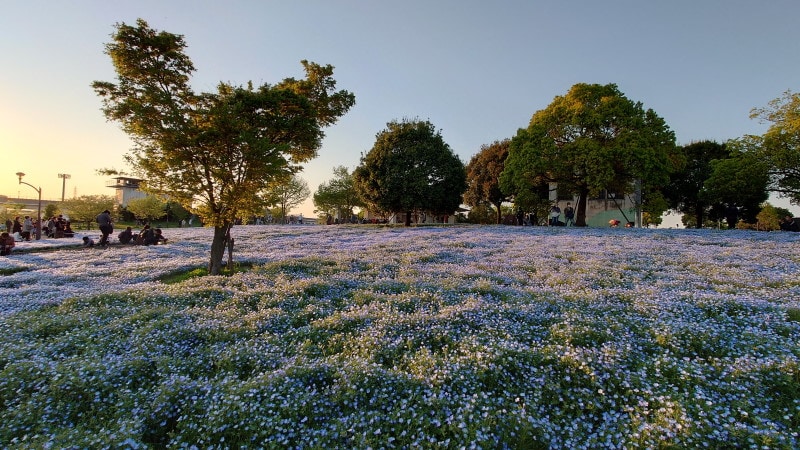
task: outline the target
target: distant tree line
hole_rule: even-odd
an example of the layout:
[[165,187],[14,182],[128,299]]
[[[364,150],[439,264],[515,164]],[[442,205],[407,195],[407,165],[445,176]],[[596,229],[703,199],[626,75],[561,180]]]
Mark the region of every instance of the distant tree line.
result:
[[[380,214],[405,213],[407,226],[412,213],[453,214],[462,204],[471,207],[475,218],[502,221],[504,207],[537,211],[547,204],[550,186],[557,183],[559,192],[577,198],[576,225],[586,225],[586,199],[601,192],[635,193],[640,207],[654,220],[671,207],[683,212],[699,226],[735,208],[744,220],[755,220],[769,191],[800,203],[799,97],[789,91],[766,107],[753,110],[752,117],[772,124],[765,136],[747,136],[721,144],[703,142],[677,147],[674,134],[657,112],[627,98],[614,84],[575,84],[565,95],[555,97],[549,106],[534,113],[527,127],[519,129],[515,136],[483,146],[466,167],[428,120],[390,121],[352,173],[338,166],[331,181],[321,184],[313,199],[320,214],[351,214],[356,207]],[[270,208],[282,215],[311,194],[296,178],[304,163],[317,156],[327,126],[332,126],[356,103],[353,93],[337,89],[332,66],[303,61],[304,79],[286,78],[276,84],[242,85],[220,82],[214,92],[195,92],[190,83],[194,70],[183,36],[153,29],[141,18],[134,25],[116,24],[111,41],[104,46],[117,74],[115,81],[96,81],[91,85],[101,100],[106,118],[119,124],[135,143],[126,158],[134,173],[145,180],[140,186],[145,192],[178,205],[214,228],[208,268],[211,274],[221,273],[224,250],[232,251],[231,226]],[[152,204],[135,206],[145,217],[153,217]]]
[[585,225],[586,200],[605,191],[632,195],[637,187],[641,206],[648,223],[659,223],[666,210],[679,211],[686,227],[735,226],[777,230],[776,222],[790,212],[765,203],[771,191],[800,205],[800,99],[790,91],[764,108],[755,108],[750,116],[772,124],[764,136],[747,136],[724,143],[700,141],[678,146],[666,122],[652,110],[626,98],[614,84],[603,85],[575,84],[565,96],[557,96],[548,107],[535,113],[527,128],[520,129],[514,137],[485,144],[464,167],[429,121],[390,122],[352,174],[343,166],[334,168],[334,179],[320,185],[313,202],[321,213],[349,217],[356,208],[367,208],[372,212],[455,211],[460,203],[470,207],[468,220],[477,223],[500,223],[517,209],[544,217],[550,205],[550,183],[558,185],[559,194],[577,198],[576,225]]

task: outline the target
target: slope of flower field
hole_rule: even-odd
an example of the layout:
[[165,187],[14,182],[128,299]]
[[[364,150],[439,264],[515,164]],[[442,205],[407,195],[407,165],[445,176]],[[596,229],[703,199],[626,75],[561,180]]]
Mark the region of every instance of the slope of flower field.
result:
[[800,447],[800,239],[798,234],[715,231],[452,226],[399,229],[353,226],[250,226],[234,228],[235,260],[247,269],[226,277],[200,276],[173,283],[160,282],[163,276],[206,266],[211,229],[168,230],[169,245],[147,247],[57,248],[0,258],[0,444],[3,448],[60,447],[95,448],[669,448],[796,448]]

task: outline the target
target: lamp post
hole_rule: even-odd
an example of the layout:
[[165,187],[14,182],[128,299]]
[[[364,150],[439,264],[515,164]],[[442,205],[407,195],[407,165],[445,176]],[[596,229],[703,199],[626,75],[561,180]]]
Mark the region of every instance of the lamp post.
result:
[[63,174],[59,173],[57,177],[62,178],[62,194],[61,201],[64,202],[65,198],[65,188],[66,180],[71,178],[71,174]]
[[36,239],[39,240],[41,239],[42,222],[41,221],[41,187],[37,188],[31,184],[22,181],[22,178],[25,174],[21,172],[16,173],[19,179],[19,184],[24,184],[29,186],[38,192],[38,197],[37,225],[36,232]]

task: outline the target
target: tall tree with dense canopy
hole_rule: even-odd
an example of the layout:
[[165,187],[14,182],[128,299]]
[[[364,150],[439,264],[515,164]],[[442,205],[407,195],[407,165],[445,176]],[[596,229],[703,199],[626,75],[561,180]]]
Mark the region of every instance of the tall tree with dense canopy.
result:
[[489,145],[483,145],[478,153],[472,157],[466,168],[467,180],[467,189],[464,195],[464,203],[475,208],[483,204],[489,204],[493,206],[496,212],[496,224],[502,223],[502,204],[512,198],[504,193],[500,188],[500,175],[504,169],[509,147],[510,140],[506,139],[502,141],[496,141]]
[[786,91],[782,96],[771,101],[766,107],[754,108],[751,112],[751,117],[771,124],[764,136],[747,136],[741,140],[740,144],[754,150],[758,157],[769,163],[770,179],[770,190],[784,197],[788,197],[793,204],[800,204],[800,93]]
[[[767,188],[769,181],[768,162],[759,159],[756,154],[737,151],[733,142],[733,150],[729,158],[719,159],[711,161],[711,173],[704,184],[703,193],[704,201],[714,205],[710,211],[710,217],[715,220],[726,218],[726,208],[736,207],[738,211],[738,218],[748,223],[754,223],[763,203],[768,199],[769,194]],[[733,223],[731,227],[737,225]]]
[[605,189],[615,192],[631,192],[634,180],[641,180],[647,188],[660,187],[667,183],[669,174],[678,159],[674,135],[663,119],[650,109],[645,110],[640,102],[634,102],[625,97],[614,84],[575,84],[565,96],[557,96],[548,107],[535,113],[526,129],[520,129],[511,142],[505,169],[501,176],[501,187],[505,193],[515,194],[545,182],[557,182],[560,188],[577,196],[576,226],[586,226],[586,203],[589,196]]
[[353,174],[360,197],[371,207],[384,211],[406,213],[405,225],[410,227],[411,213],[418,210],[427,211],[437,214],[452,214],[459,208],[466,185],[465,166],[429,121],[405,120],[401,122],[394,121],[387,124],[387,128],[377,134],[374,146],[367,154],[362,156],[360,165],[356,168]]
[[334,178],[329,181],[321,183],[318,188],[313,197],[313,202],[317,209],[321,212],[334,215],[337,214],[341,218],[349,218],[353,213],[354,208],[366,206],[360,198],[356,189],[354,178],[347,168],[343,166],[338,166],[333,169]]
[[671,174],[670,181],[664,188],[664,194],[667,199],[670,208],[676,210],[685,215],[693,216],[689,223],[694,224],[698,228],[703,228],[707,216],[715,200],[710,198],[705,189],[705,184],[713,172],[712,161],[729,158],[729,152],[725,145],[711,141],[699,141],[681,147],[685,162],[682,167]]
[[119,23],[105,52],[111,57],[117,76],[117,83],[97,81],[92,86],[103,101],[103,111],[109,120],[118,122],[135,143],[126,158],[136,173],[146,180],[141,187],[152,193],[165,195],[201,216],[204,222],[215,228],[210,253],[209,273],[218,274],[232,224],[243,211],[251,211],[264,202],[263,194],[274,180],[299,171],[300,164],[315,157],[324,135],[322,129],[335,123],[355,102],[354,95],[344,90],[336,91],[332,67],[301,61],[306,73],[306,79],[287,78],[275,85],[264,84],[255,89],[250,83],[245,87],[220,82],[215,93],[195,93],[188,82],[195,69],[185,50],[184,36],[151,29],[144,20],[138,19],[135,27]]

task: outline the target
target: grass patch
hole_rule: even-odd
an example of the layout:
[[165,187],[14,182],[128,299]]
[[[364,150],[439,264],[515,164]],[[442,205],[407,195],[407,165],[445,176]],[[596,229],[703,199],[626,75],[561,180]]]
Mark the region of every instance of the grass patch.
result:
[[[191,279],[208,275],[208,270],[206,266],[184,269],[167,273],[156,278],[156,280],[166,284],[176,284]],[[251,271],[253,264],[249,262],[242,262],[240,263],[235,263],[232,270],[225,268],[221,270],[220,275],[225,276],[230,276],[236,273]]]
[[789,321],[796,322],[800,323],[800,307],[791,307],[787,309],[787,313],[788,319]]
[[28,268],[24,267],[13,267],[11,268],[1,268],[0,271],[0,276],[6,276],[11,275],[15,273],[21,272],[29,270]]

